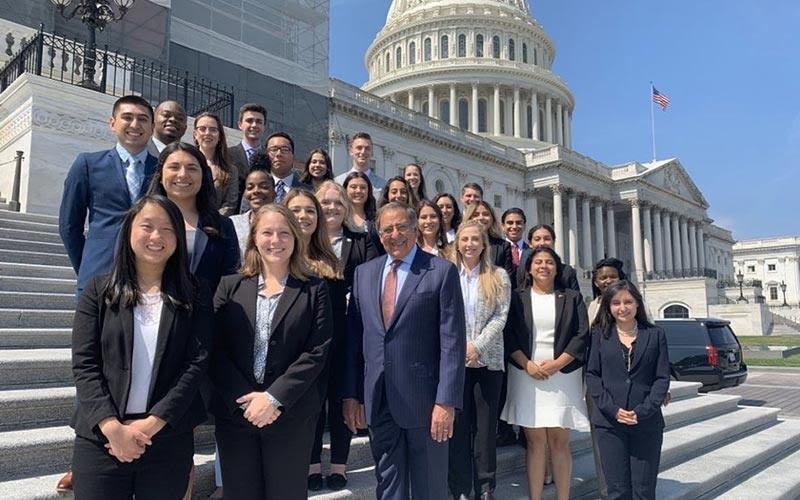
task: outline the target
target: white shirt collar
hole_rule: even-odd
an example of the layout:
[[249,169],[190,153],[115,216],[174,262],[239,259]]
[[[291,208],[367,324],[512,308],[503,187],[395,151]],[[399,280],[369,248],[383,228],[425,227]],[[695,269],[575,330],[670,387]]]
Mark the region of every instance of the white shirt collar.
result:
[[159,153],[163,151],[167,144],[164,143],[157,138],[154,133],[151,139],[159,152]]

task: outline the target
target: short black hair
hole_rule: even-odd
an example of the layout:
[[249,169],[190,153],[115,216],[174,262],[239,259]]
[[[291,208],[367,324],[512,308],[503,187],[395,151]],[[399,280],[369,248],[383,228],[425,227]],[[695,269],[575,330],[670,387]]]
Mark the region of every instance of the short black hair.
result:
[[484,194],[483,189],[479,184],[473,182],[469,182],[469,183],[464,184],[462,188],[461,189],[461,194],[463,195],[466,189],[472,189],[478,191],[480,194],[482,198]]
[[262,105],[255,103],[247,103],[240,107],[239,112],[238,119],[238,123],[241,123],[245,112],[256,112],[262,114],[262,115],[266,124],[267,113],[266,109]]
[[136,95],[127,95],[122,97],[121,97],[114,102],[112,110],[112,116],[116,116],[119,107],[123,104],[130,104],[142,107],[146,109],[149,115],[152,123],[154,120],[154,112],[153,108],[149,102],[140,96]]
[[363,139],[368,140],[371,144],[373,141],[371,137],[368,133],[364,132],[357,132],[351,139],[350,143],[354,142],[357,139]]
[[288,133],[282,131],[278,131],[268,136],[264,144],[267,145],[272,138],[280,137],[286,139],[290,144],[291,149],[294,154],[295,148],[294,141]]
[[504,223],[508,215],[515,214],[520,215],[524,223],[527,223],[527,219],[523,210],[517,207],[513,207],[508,209],[502,214],[501,218],[501,222]]

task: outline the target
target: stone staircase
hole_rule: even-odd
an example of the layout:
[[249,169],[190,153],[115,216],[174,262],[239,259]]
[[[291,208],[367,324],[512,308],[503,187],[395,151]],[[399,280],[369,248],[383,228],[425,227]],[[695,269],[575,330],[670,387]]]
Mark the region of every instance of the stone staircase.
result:
[[[70,464],[73,433],[68,424],[74,402],[70,357],[70,334],[74,303],[74,276],[57,234],[55,218],[0,211],[0,499],[58,498],[53,486]],[[764,498],[797,498],[800,494],[800,421],[778,419],[778,409],[739,406],[739,396],[697,394],[699,384],[673,382],[673,402],[665,409],[666,427],[658,489],[658,499],[720,498],[743,499]],[[309,497],[315,500],[374,498],[373,466],[367,438],[355,438],[352,445],[348,489],[337,492],[324,492]],[[524,450],[516,445],[498,450],[498,500],[527,499],[527,483],[524,472]],[[596,478],[588,433],[573,434],[573,498],[596,498]],[[213,434],[211,426],[202,426],[195,431],[197,477],[195,498],[205,498],[213,489]],[[546,487],[546,498],[556,498],[553,486]]]

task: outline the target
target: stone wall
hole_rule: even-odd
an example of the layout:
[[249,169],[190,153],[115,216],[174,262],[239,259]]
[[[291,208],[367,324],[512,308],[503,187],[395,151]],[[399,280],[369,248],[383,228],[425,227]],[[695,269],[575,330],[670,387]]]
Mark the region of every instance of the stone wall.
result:
[[765,304],[757,303],[746,303],[742,302],[737,304],[717,304],[708,306],[709,316],[725,319],[731,321],[731,327],[737,336],[759,336],[768,335],[772,322],[772,315]]

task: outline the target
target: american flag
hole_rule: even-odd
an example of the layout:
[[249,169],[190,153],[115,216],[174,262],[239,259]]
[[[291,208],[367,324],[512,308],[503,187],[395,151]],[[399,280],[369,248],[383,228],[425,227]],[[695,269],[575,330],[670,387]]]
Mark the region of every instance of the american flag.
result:
[[670,103],[670,100],[668,96],[659,92],[655,87],[652,87],[652,100],[662,108],[662,110],[666,110]]

